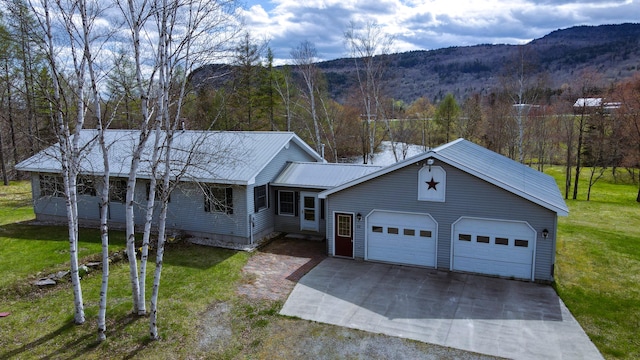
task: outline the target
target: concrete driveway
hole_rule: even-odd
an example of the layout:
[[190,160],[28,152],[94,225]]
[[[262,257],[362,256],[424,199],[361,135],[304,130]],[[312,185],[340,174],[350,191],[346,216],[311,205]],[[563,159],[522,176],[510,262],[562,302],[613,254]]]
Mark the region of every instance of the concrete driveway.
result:
[[601,355],[552,288],[546,285],[434,270],[333,258],[327,258],[299,281],[281,310],[281,314],[330,324],[406,338],[489,355],[520,359],[602,359]]

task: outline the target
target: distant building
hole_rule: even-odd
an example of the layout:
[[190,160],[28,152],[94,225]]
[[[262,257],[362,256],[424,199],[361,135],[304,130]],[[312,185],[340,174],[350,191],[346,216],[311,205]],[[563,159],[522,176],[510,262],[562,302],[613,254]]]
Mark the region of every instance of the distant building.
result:
[[604,111],[609,113],[614,110],[620,108],[621,104],[620,102],[605,102],[605,98],[578,98],[574,104],[574,112],[582,112],[588,109],[593,109],[588,111],[590,112],[596,109],[601,109]]

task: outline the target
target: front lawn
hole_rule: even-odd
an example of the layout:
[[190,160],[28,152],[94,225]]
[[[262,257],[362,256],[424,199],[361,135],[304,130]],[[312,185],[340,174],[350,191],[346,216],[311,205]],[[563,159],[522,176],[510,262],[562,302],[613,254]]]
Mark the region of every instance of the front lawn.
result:
[[[185,358],[198,353],[197,336],[200,316],[212,302],[229,301],[234,297],[235,287],[249,254],[227,250],[184,244],[171,245],[165,256],[160,293],[158,323],[161,341],[148,342],[148,318],[131,316],[132,304],[127,261],[120,261],[111,266],[107,319],[108,340],[97,344],[97,316],[101,277],[100,270],[90,274],[81,281],[83,292],[87,322],[80,326],[73,325],[73,300],[70,284],[62,283],[51,289],[39,289],[31,284],[32,280],[68,268],[69,252],[66,228],[57,226],[38,226],[27,224],[34,217],[30,204],[30,188],[27,182],[19,182],[0,188],[0,295],[0,312],[11,312],[9,316],[0,318],[0,358],[124,358],[143,353],[145,358]],[[99,231],[81,228],[79,246],[81,259],[101,253]],[[124,249],[124,235],[120,232],[111,232],[111,251]],[[147,280],[147,299],[150,299],[154,265],[150,263]]]
[[[640,204],[635,201],[638,189],[636,185],[615,183],[609,173],[607,177],[594,185],[590,202],[585,201],[587,184],[583,179],[578,200],[568,200],[570,215],[559,219],[556,270],[556,290],[591,339],[606,358],[616,358],[635,359],[640,358],[640,339],[637,334],[640,327]],[[560,168],[552,168],[547,172],[555,177],[561,186],[565,181]]]
[[[317,357],[334,358],[364,358],[363,344],[367,344],[367,351],[378,348],[380,355],[392,348],[396,357],[419,358],[437,352],[440,358],[459,358],[467,355],[453,349],[279,316],[278,312],[283,303],[276,301],[251,301],[235,294],[238,284],[252,279],[242,277],[241,269],[251,254],[187,244],[171,244],[166,254],[160,293],[159,314],[160,341],[148,341],[148,318],[131,315],[132,305],[127,262],[112,263],[109,292],[107,342],[96,343],[96,322],[101,278],[98,271],[82,279],[87,322],[80,326],[73,325],[73,306],[70,284],[63,284],[51,289],[36,289],[30,282],[40,275],[68,268],[68,245],[65,227],[29,225],[28,221],[33,219],[28,182],[17,182],[8,187],[0,187],[0,312],[11,312],[9,316],[0,318],[0,358],[223,358],[265,358],[278,354],[283,358]],[[586,184],[582,184],[580,200],[569,200],[570,215],[559,219],[555,288],[570,310],[605,357],[627,359],[640,358],[640,341],[636,335],[640,326],[640,204],[636,203],[637,185],[613,184],[612,178],[595,184],[591,202],[585,201]],[[94,230],[82,230],[80,238],[81,257],[94,256],[100,252],[99,234]],[[123,233],[111,232],[113,251],[124,247]],[[546,171],[563,184],[562,169],[554,167]],[[150,298],[153,264],[150,264],[147,291]],[[352,349],[347,355],[339,349]]]

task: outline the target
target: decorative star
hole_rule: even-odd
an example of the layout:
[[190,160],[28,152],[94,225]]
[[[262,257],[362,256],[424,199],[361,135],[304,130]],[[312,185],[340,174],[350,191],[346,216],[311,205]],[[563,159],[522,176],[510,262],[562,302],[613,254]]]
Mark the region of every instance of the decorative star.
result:
[[428,189],[426,190],[435,189],[433,190],[437,191],[436,185],[440,183],[435,181],[434,180],[433,176],[432,179],[430,181],[424,182],[428,185]]

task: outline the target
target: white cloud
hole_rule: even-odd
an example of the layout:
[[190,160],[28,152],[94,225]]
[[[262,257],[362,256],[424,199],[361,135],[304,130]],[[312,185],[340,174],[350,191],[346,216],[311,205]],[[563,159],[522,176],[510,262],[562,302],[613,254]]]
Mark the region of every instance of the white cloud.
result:
[[523,43],[557,29],[580,25],[594,25],[640,21],[640,0],[607,0],[603,1],[589,0],[527,0],[523,1],[501,0],[476,1],[472,0],[384,0],[380,1],[362,0],[286,0],[260,1],[252,0],[249,7],[243,13],[248,29],[254,36],[269,38],[276,57],[281,62],[288,60],[290,49],[306,39],[315,44],[321,57],[325,59],[344,57],[346,53],[343,43],[343,34],[350,21],[376,20],[388,33],[397,37],[396,51],[402,51],[490,43]]

